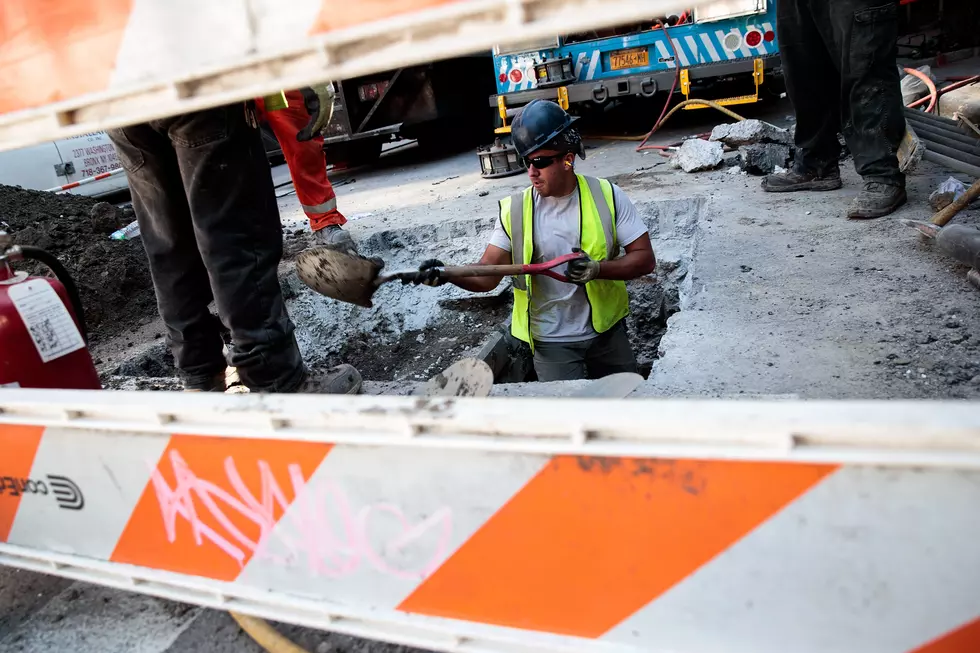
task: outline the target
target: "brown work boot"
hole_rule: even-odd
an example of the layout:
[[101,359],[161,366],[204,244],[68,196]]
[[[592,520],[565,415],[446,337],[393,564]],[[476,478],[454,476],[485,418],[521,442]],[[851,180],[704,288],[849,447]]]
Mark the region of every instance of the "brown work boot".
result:
[[226,392],[226,386],[225,373],[223,373],[216,375],[206,382],[197,384],[193,384],[183,381],[183,392]]
[[768,192],[789,192],[809,190],[814,191],[826,191],[840,189],[842,185],[839,168],[834,166],[821,175],[813,172],[799,170],[794,168],[784,172],[767,175],[762,182],[762,188]]
[[[313,372],[308,372],[307,377],[294,392],[305,394],[360,394],[362,386],[362,378],[359,372],[352,365],[342,364],[323,371]],[[227,394],[247,394],[251,391],[244,385],[235,385],[228,388]]]
[[297,389],[297,393],[316,394],[360,394],[362,386],[362,378],[359,372],[352,365],[342,364],[322,371],[310,372],[303,384]]
[[904,186],[900,186],[873,181],[867,181],[859,194],[852,202],[847,213],[847,219],[870,219],[886,216],[894,211],[907,202],[907,195]]

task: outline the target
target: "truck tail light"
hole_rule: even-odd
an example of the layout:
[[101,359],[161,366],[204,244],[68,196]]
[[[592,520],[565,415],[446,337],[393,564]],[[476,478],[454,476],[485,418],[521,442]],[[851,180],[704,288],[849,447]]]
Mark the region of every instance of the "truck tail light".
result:
[[523,78],[523,74],[521,70],[516,68],[511,70],[509,76],[511,81],[516,84],[521,82]]
[[763,35],[760,31],[756,30],[750,30],[745,36],[745,42],[748,47],[755,47],[759,46],[763,39]]
[[775,39],[775,32],[771,30],[769,30],[764,33],[764,40],[767,42],[773,42]]

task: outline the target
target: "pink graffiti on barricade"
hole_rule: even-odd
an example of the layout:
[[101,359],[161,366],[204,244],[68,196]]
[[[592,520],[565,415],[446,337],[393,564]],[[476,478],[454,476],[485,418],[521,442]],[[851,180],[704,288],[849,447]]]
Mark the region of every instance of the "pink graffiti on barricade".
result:
[[[172,489],[157,469],[150,476],[160,505],[166,536],[171,543],[177,539],[176,521],[180,516],[190,524],[195,542],[199,546],[207,539],[243,566],[251,557],[287,567],[301,565],[304,558],[308,570],[316,575],[335,578],[351,575],[367,565],[379,572],[403,579],[420,580],[431,574],[448,555],[452,531],[452,512],[447,506],[439,509],[414,525],[397,505],[384,502],[355,508],[343,487],[331,479],[321,480],[315,488],[308,486],[298,464],[289,464],[288,470],[296,505],[288,512],[290,503],[267,462],[259,460],[260,496],[254,496],[242,479],[232,458],[225,459],[224,469],[234,494],[209,481],[197,477],[177,451],[171,451],[169,456],[176,482]],[[390,560],[412,546],[421,547],[429,542],[431,551],[423,563],[403,568]],[[259,528],[259,539],[249,538],[228,516],[229,512],[240,513]],[[384,537],[372,537],[373,529],[395,524],[395,533]],[[209,515],[221,528],[214,528],[204,522]],[[285,515],[277,528],[276,510]],[[195,498],[203,508],[200,515]]]

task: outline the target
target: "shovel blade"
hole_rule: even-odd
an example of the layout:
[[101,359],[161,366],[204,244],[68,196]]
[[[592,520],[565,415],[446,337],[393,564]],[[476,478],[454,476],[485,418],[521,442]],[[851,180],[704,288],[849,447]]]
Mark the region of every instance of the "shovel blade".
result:
[[296,263],[297,275],[302,282],[315,291],[330,298],[368,308],[372,307],[371,299],[376,287],[375,281],[382,267],[378,262],[358,256],[348,254],[323,247],[315,247],[302,252],[297,256]]

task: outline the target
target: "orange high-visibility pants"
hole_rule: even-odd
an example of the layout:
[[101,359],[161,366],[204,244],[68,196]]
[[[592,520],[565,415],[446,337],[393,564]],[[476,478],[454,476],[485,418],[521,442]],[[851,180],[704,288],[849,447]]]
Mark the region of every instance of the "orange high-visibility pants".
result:
[[260,118],[268,123],[280,144],[296,190],[297,196],[314,232],[330,225],[344,225],[347,219],[338,211],[336,195],[326,173],[326,161],[323,151],[323,138],[319,135],[309,141],[303,142],[296,141],[296,134],[310,121],[300,90],[285,92],[289,107],[274,111],[266,111],[262,98],[256,98],[256,104]]

